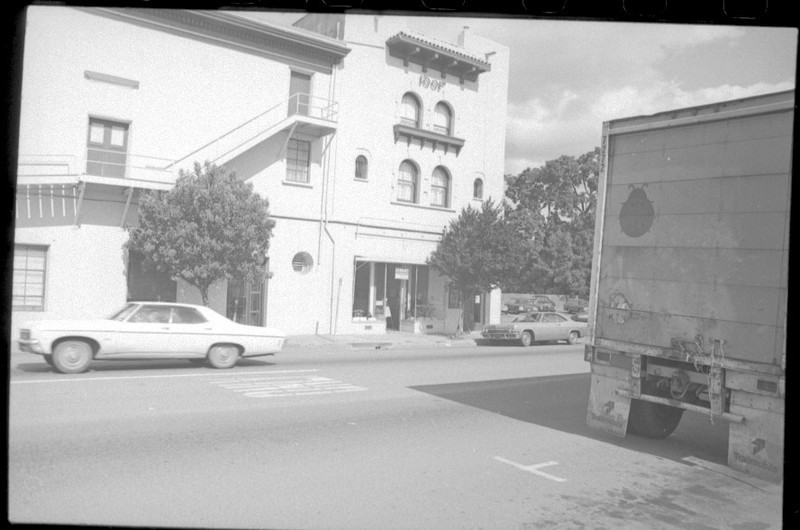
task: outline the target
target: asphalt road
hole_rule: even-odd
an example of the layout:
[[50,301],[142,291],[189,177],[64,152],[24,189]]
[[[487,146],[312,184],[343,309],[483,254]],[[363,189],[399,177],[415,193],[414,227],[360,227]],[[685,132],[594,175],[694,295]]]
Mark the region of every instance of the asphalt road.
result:
[[588,366],[582,361],[582,346],[541,345],[530,348],[504,347],[415,350],[297,352],[263,360],[247,360],[228,372],[194,367],[185,362],[98,363],[89,373],[75,376],[57,374],[35,356],[20,356],[12,363],[9,417],[9,518],[13,522],[140,526],[255,528],[741,528],[780,528],[781,489],[724,470],[727,433],[725,424],[710,425],[704,416],[687,414],[678,430],[668,440],[614,439],[589,431],[584,424],[588,391]]

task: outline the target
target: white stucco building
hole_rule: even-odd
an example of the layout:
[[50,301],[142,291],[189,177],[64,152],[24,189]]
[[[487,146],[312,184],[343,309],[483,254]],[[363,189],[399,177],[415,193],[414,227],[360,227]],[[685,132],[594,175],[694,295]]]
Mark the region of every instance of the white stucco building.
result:
[[[391,313],[390,327],[418,332],[452,332],[457,328],[458,306],[445,281],[424,265],[446,226],[468,203],[478,207],[482,198],[502,198],[509,49],[464,30],[456,43],[446,43],[415,33],[407,18],[365,15],[306,15],[293,28],[267,24],[242,13],[136,9],[93,9],[35,6],[28,9],[23,69],[15,223],[12,338],[24,320],[105,316],[129,299],[160,298],[197,303],[200,294],[189,286],[141,273],[138,257],[123,251],[127,225],[137,223],[137,199],[145,189],[169,189],[179,170],[207,160],[228,167],[268,199],[275,226],[268,256],[269,274],[255,285],[234,281],[218,284],[211,294],[211,307],[239,321],[282,328],[291,334],[386,333],[388,307]],[[492,291],[467,304],[481,323],[500,319],[500,293]]]

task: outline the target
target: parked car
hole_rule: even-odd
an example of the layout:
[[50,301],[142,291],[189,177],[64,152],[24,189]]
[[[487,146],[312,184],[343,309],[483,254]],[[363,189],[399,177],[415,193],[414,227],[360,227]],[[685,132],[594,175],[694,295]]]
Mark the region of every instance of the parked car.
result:
[[533,312],[518,316],[511,322],[506,324],[493,324],[485,326],[481,334],[484,338],[494,341],[507,341],[512,340],[520,342],[522,346],[528,346],[537,341],[551,341],[564,340],[571,344],[575,344],[579,338],[585,336],[587,328],[585,323],[574,321],[564,314],[556,312]]
[[507,313],[514,314],[528,313],[535,311],[555,311],[556,307],[554,302],[549,297],[542,295],[538,295],[528,298],[522,298],[514,299],[508,306]]
[[585,311],[588,307],[588,302],[589,301],[577,298],[572,298],[567,300],[564,304],[564,311],[570,313],[580,313],[581,311]]
[[197,363],[207,362],[216,368],[230,368],[242,357],[272,355],[280,351],[286,343],[286,335],[279,330],[235,323],[207,307],[188,304],[145,302],[130,302],[108,318],[88,320],[48,320],[27,323],[20,331],[19,346],[22,351],[42,355],[46,362],[62,373],[80,373],[86,371],[93,360],[168,359],[184,358]]
[[585,309],[577,313],[573,313],[571,316],[572,320],[579,322],[584,322],[584,323],[588,322],[588,311]]

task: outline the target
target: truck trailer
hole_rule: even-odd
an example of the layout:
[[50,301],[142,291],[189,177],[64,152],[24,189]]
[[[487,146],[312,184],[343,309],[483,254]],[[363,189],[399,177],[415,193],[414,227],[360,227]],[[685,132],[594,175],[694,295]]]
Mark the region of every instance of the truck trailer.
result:
[[628,432],[649,438],[664,438],[674,431],[686,410],[708,414],[710,422],[724,421],[729,423],[728,466],[775,483],[783,479],[786,343],[791,180],[793,150],[794,90],[605,122],[603,128],[585,361],[591,363],[591,385],[586,424],[624,438]]

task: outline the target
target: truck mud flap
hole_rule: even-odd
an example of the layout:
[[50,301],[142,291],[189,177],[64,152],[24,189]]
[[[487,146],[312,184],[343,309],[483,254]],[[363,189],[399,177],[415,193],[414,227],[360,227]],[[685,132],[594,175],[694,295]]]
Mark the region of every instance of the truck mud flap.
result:
[[631,399],[618,394],[617,390],[629,390],[630,386],[628,381],[629,373],[623,370],[618,370],[620,378],[597,373],[593,371],[591,379],[591,384],[587,417],[587,425],[592,428],[610,433],[623,438],[626,434],[630,410]]
[[[784,415],[771,412],[753,409],[742,409],[735,411],[745,417],[747,421],[740,423],[730,423],[729,430],[728,465],[733,468],[759,478],[777,483],[783,481],[784,439]],[[734,407],[730,408],[734,412]]]

